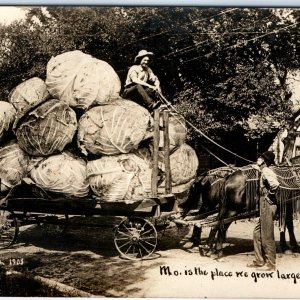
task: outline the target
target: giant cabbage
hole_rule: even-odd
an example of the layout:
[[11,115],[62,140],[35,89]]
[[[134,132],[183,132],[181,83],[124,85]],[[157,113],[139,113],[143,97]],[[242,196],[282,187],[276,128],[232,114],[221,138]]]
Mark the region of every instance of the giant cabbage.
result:
[[140,200],[150,196],[151,190],[151,169],[147,160],[133,153],[123,154],[112,156],[104,156],[99,159],[87,162],[87,175],[90,186],[94,194],[101,198],[104,201],[136,200]]
[[53,97],[69,103],[70,106],[86,109],[92,105],[107,103],[119,95],[121,85],[119,77],[112,67],[106,62],[95,58],[80,51],[76,50],[76,51],[67,52],[51,58],[47,65],[47,73],[46,84],[50,93]]
[[29,157],[19,146],[15,141],[9,144],[0,148],[0,168],[1,188],[1,192],[7,192],[10,188],[19,183],[25,175],[27,170],[27,166],[29,161]]
[[[170,156],[171,187],[172,192],[175,196],[178,204],[183,204],[188,198],[190,189],[193,184],[196,177],[199,163],[197,156],[193,148],[188,145],[184,143],[174,151]],[[161,196],[166,194],[165,189],[165,175],[164,175],[160,181],[158,181],[158,195]],[[165,170],[165,166],[163,160],[162,152],[160,152],[159,161],[158,166],[161,174],[165,174]]]
[[[104,156],[99,159],[87,162],[87,175],[91,189],[95,195],[106,201],[135,200],[145,199],[151,196],[151,186],[153,162],[150,153],[146,148],[142,148],[131,153],[112,156]],[[185,143],[173,153],[170,158],[171,162],[172,193],[175,194],[177,199],[180,204],[186,201],[191,187],[195,178],[198,165],[198,159],[193,149]],[[161,162],[159,165],[158,184],[158,196],[165,195],[165,178],[163,174],[165,170],[164,166]]]
[[31,110],[41,103],[46,101],[50,96],[45,83],[43,80],[37,77],[27,80],[20,84],[12,90],[9,96],[9,102],[13,105],[17,112],[18,119],[24,116],[27,112]]
[[176,186],[177,185],[184,184],[195,178],[196,176],[199,163],[198,158],[194,149],[189,145],[184,143],[174,152],[170,156],[170,162],[172,178],[172,185]]
[[67,144],[71,142],[76,131],[77,125],[76,114],[67,104],[56,99],[52,99],[42,104],[28,114],[19,122],[16,134],[20,147],[29,154],[35,156],[47,156],[56,153],[61,152]]
[[79,147],[83,154],[87,155],[89,153],[99,155],[99,154],[110,155],[125,153],[127,153],[138,147],[141,141],[149,137],[152,119],[149,112],[141,106],[129,100],[120,99],[106,105],[93,107],[82,116],[79,121],[77,141]]
[[48,158],[43,159],[38,163],[36,163],[34,168],[30,172],[30,176],[37,186],[47,191],[51,192],[60,193],[67,196],[73,197],[84,197],[88,195],[89,191],[89,187],[88,182],[86,179],[86,164],[84,160],[80,158],[71,155],[64,152],[56,155],[49,156]]
[[[170,151],[172,151],[176,148],[182,145],[186,141],[187,131],[185,120],[182,116],[178,114],[173,112],[169,112],[169,127],[168,125],[169,137]],[[163,148],[164,142],[164,140],[163,131],[160,131],[160,142],[159,146]],[[160,126],[163,126],[163,119],[161,114],[160,119]]]
[[16,115],[16,111],[12,104],[9,103],[4,101],[0,101],[0,140],[1,142],[6,132],[10,129],[12,124],[15,119]]

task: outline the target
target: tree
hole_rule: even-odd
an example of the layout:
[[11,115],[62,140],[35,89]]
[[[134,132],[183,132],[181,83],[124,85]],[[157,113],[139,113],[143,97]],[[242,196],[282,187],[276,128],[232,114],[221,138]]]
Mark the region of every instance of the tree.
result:
[[[285,124],[291,113],[290,92],[286,84],[286,76],[289,70],[298,67],[299,55],[298,23],[299,11],[294,9],[203,8],[197,7],[86,7],[51,6],[46,9],[32,7],[24,23],[15,23],[5,28],[0,28],[0,35],[2,42],[0,50],[1,64],[1,95],[4,100],[11,89],[24,80],[37,76],[45,80],[47,63],[51,57],[67,51],[80,50],[95,57],[106,61],[114,67],[123,83],[128,69],[138,51],[144,49],[156,52],[152,67],[159,76],[165,95],[187,119],[207,135],[228,148],[253,159],[258,142],[260,150],[265,150],[279,128]],[[191,130],[189,136],[189,142],[195,145],[199,142],[199,134]],[[205,143],[206,139],[201,139],[201,143]]]
[[[278,10],[243,9],[222,15],[222,22],[214,21],[208,30],[213,33],[207,38],[198,36],[197,45],[208,43],[209,47],[202,47],[192,50],[199,52],[193,58],[184,60],[187,66],[183,71],[188,88],[177,94],[177,100],[180,110],[184,110],[186,118],[198,119],[198,124],[202,126],[204,132],[226,145],[231,149],[236,149],[238,153],[245,153],[249,158],[255,150],[255,144],[246,151],[242,151],[236,147],[237,141],[243,141],[245,136],[250,140],[258,140],[262,151],[266,149],[279,128],[285,124],[291,113],[291,104],[288,100],[290,96],[286,83],[286,71],[290,66],[287,60],[281,59],[281,57],[295,56],[294,46],[295,40],[293,34],[278,30],[297,23],[291,21],[286,21],[283,26],[278,27],[279,21],[285,21],[277,15]],[[200,69],[202,74],[196,77],[192,86],[189,73],[198,74]],[[196,102],[191,109],[187,108],[191,98]],[[204,28],[199,28],[199,32],[203,32]],[[274,56],[274,48],[278,50]],[[189,90],[189,97],[185,94]],[[287,47],[288,43],[292,47]],[[243,146],[243,142],[238,145]]]

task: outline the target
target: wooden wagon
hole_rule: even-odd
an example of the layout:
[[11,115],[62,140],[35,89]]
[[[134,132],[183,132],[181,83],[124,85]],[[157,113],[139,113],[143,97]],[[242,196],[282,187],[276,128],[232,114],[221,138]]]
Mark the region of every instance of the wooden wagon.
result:
[[[170,154],[168,126],[169,115],[169,111],[155,111],[154,118],[154,124],[152,186],[152,192],[150,197],[136,201],[123,200],[121,201],[106,201],[93,196],[86,198],[71,198],[61,195],[54,195],[43,190],[35,185],[29,184],[25,178],[24,182],[13,187],[8,194],[0,200],[0,248],[6,248],[12,245],[16,240],[19,230],[19,226],[23,225],[44,223],[65,226],[68,224],[69,216],[120,216],[124,218],[119,225],[115,228],[114,237],[114,241],[117,251],[124,257],[130,259],[142,259],[151,255],[155,250],[157,243],[157,221],[170,215],[176,214],[177,210],[176,200],[171,191]],[[158,174],[158,160],[159,150],[163,150],[164,155],[165,173],[165,194],[158,196],[157,188]],[[163,149],[159,149],[160,130],[163,132],[164,144]],[[161,116],[164,124],[160,127],[160,120]]]

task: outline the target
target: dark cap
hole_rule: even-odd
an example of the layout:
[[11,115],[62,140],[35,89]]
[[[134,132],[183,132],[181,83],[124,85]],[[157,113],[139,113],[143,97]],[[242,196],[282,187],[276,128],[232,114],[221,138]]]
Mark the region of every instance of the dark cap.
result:
[[275,164],[274,159],[275,161],[275,154],[271,151],[267,151],[263,153],[260,157],[262,157],[265,161],[267,165]]

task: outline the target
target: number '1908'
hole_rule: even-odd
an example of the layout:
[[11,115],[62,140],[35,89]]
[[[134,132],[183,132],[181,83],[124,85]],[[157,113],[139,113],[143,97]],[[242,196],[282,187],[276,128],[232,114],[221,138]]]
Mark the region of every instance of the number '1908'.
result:
[[23,265],[24,263],[23,258],[12,258],[10,259],[9,260],[9,265],[12,266]]

